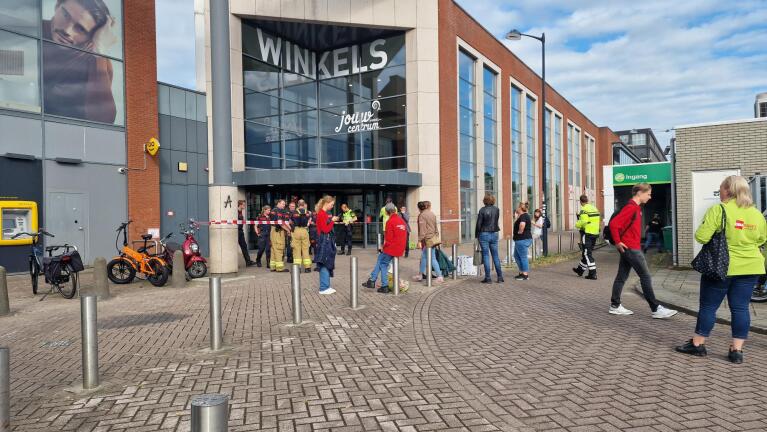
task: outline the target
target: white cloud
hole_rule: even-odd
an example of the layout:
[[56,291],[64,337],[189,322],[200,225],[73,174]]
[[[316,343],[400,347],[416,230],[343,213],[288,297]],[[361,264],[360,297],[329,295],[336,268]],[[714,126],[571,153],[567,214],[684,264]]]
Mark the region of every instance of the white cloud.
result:
[[194,0],[156,0],[156,24],[158,80],[167,83],[189,88],[195,88],[195,55],[194,20]]

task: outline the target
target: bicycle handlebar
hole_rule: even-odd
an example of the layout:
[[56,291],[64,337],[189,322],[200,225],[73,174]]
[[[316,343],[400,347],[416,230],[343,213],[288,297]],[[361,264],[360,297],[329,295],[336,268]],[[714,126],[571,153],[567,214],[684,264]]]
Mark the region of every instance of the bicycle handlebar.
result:
[[126,222],[124,222],[120,225],[116,231],[117,232],[124,229],[134,221],[130,220]]

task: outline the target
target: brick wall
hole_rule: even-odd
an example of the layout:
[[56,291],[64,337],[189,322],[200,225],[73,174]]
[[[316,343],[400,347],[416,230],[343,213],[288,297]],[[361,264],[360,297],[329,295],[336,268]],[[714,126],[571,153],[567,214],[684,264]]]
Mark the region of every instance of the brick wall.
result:
[[676,128],[676,182],[678,249],[680,265],[688,265],[693,258],[693,224],[692,216],[693,199],[692,171],[727,169],[740,169],[743,176],[748,177],[757,172],[767,173],[767,119],[764,120],[693,127]]
[[[152,137],[159,137],[157,97],[155,20],[155,2],[151,0],[131,0],[124,9],[125,79],[126,107],[126,138],[128,167],[132,169],[128,174],[128,217],[134,221],[129,232],[130,238],[136,239],[149,228],[160,228],[160,192],[159,155],[154,157],[146,155],[146,170],[141,170],[144,166],[144,144]],[[169,149],[171,143],[161,143],[161,149]]]

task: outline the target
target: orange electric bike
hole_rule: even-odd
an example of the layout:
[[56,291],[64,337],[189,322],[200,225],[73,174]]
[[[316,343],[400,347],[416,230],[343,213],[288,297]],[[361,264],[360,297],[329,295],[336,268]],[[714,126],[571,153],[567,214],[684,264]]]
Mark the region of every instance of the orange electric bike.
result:
[[[137,276],[141,279],[146,279],[153,285],[159,287],[163,286],[167,281],[169,276],[169,272],[165,261],[160,257],[149,254],[148,250],[157,245],[147,244],[152,238],[152,234],[146,234],[142,235],[143,246],[137,249],[134,249],[128,246],[127,235],[127,227],[133,221],[129,221],[121,224],[117,230],[117,234],[115,246],[118,251],[119,255],[111,260],[107,265],[107,274],[109,279],[116,284],[127,284],[132,282]],[[123,246],[121,250],[117,245],[121,233],[123,236]]]

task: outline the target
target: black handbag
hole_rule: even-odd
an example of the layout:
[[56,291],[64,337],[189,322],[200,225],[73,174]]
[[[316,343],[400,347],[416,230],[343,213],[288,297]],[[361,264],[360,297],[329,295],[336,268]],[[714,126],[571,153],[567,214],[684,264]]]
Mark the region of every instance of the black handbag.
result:
[[697,271],[707,278],[720,281],[726,280],[729,266],[729,254],[727,241],[725,233],[726,227],[726,214],[724,206],[719,205],[722,207],[722,227],[721,231],[715,232],[708,243],[704,244],[701,250],[692,262],[693,269]]

